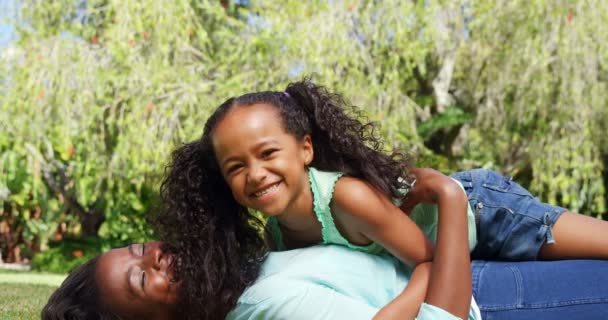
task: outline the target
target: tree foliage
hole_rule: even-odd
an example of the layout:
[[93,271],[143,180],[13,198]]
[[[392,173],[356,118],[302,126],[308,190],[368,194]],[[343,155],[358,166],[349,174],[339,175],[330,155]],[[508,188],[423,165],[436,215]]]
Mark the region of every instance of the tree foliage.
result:
[[421,165],[431,165],[445,172],[476,167],[489,167],[517,177],[546,201],[600,217],[605,211],[605,187],[606,139],[601,126],[607,119],[606,63],[608,36],[604,22],[608,17],[608,4],[604,1],[493,0],[427,1],[339,1],[68,0],[54,1],[22,0],[18,20],[19,40],[2,52],[3,79],[0,100],[0,200],[2,204],[1,242],[4,258],[17,244],[33,252],[64,234],[95,235],[125,241],[139,241],[152,236],[145,224],[145,213],[153,208],[163,168],[173,147],[199,136],[207,114],[227,97],[249,91],[269,89],[282,90],[288,82],[312,73],[314,80],[344,94],[353,103],[363,108],[370,119],[378,121],[388,142],[387,148],[398,147],[415,153]]

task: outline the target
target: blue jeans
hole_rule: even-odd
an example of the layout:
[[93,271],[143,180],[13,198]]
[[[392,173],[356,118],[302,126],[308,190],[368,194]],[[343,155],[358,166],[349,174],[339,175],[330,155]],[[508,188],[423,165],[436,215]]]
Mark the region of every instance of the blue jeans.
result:
[[531,260],[536,260],[539,251],[544,243],[553,243],[552,227],[560,216],[566,209],[541,202],[523,187],[513,181],[509,177],[505,177],[493,171],[480,169],[455,173],[451,176],[460,182],[465,189],[471,207],[475,213],[478,243],[471,255],[473,259],[518,261]]
[[509,262],[473,261],[472,268],[473,294],[479,306],[483,320],[502,320],[513,319],[522,320],[569,319],[608,319],[608,261],[596,260],[563,260],[547,262]]

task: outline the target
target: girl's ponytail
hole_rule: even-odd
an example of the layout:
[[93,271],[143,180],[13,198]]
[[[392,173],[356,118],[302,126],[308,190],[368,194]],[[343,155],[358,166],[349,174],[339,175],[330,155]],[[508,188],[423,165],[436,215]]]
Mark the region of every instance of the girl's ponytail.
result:
[[[315,85],[310,80],[306,79],[302,81],[289,84],[285,91],[295,103],[297,108],[301,109],[307,117],[310,128],[310,133],[314,148],[314,157],[312,165],[321,170],[329,170],[342,171],[347,174],[353,174],[356,172],[350,172],[348,164],[344,160],[340,153],[339,144],[336,149],[331,146],[333,132],[331,129],[331,122],[336,119],[336,111],[343,111],[337,106],[341,104],[340,97],[336,95],[332,96],[325,88]],[[343,119],[352,120],[344,115]]]
[[407,176],[408,164],[401,153],[395,152],[390,155],[384,153],[382,140],[377,134],[375,125],[370,122],[360,122],[364,118],[361,112],[357,107],[348,105],[339,94],[329,92],[326,88],[316,85],[307,78],[302,81],[293,83],[288,85],[285,91],[289,96],[307,115],[310,123],[311,133],[314,149],[314,158],[311,165],[322,170],[340,171],[367,181],[388,195],[397,198],[402,197],[402,178]]

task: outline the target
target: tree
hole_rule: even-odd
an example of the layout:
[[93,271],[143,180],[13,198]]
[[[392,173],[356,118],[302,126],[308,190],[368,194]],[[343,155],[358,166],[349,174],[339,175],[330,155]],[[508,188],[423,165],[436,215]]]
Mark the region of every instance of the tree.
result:
[[198,137],[208,113],[228,97],[254,90],[282,90],[287,83],[312,73],[314,80],[340,92],[363,109],[368,118],[379,122],[389,150],[396,146],[416,154],[421,165],[431,165],[445,171],[482,166],[515,175],[547,201],[600,216],[605,212],[604,166],[608,153],[600,125],[606,120],[606,34],[601,32],[608,10],[608,3],[593,1],[574,3],[563,1],[458,1],[447,4],[439,1],[251,1],[153,0],[130,1],[102,0],[21,1],[19,39],[1,59],[6,70],[0,100],[0,161],[3,165],[0,183],[3,223],[34,251],[59,234],[95,235],[125,241],[139,241],[151,236],[144,217],[154,204],[168,154],[177,145]]

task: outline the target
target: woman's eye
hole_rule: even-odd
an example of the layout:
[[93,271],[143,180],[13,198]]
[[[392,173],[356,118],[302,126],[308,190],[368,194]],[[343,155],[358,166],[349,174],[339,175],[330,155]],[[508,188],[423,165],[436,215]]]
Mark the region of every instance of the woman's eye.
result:
[[142,291],[145,287],[144,284],[145,284],[146,272],[144,271],[142,271],[141,280],[141,285]]
[[145,252],[145,243],[141,243],[143,244],[136,245],[134,250],[135,254],[140,255],[138,256],[143,256]]

